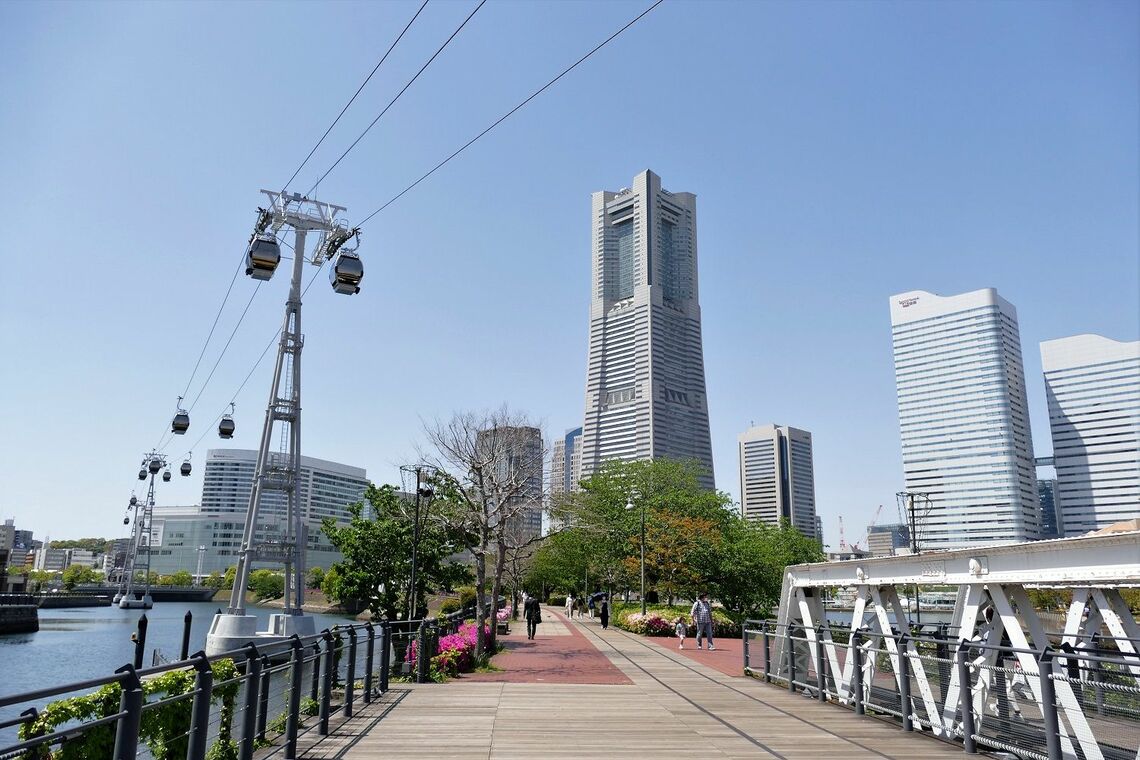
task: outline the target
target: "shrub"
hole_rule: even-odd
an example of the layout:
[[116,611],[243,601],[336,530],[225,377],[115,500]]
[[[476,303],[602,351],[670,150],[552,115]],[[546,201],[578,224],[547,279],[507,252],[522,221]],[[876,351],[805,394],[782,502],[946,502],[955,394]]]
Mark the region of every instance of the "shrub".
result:
[[548,605],[559,607],[564,607],[566,602],[566,596],[553,596],[548,597],[547,602]]
[[[436,648],[436,655],[430,659],[432,675],[453,676],[474,670],[477,628],[474,623],[465,623],[459,627],[456,633],[441,637]],[[418,641],[412,640],[405,653],[405,661],[414,668],[417,658]],[[490,626],[484,628],[485,638],[490,636]]]
[[467,608],[475,605],[476,601],[476,589],[471,586],[465,586],[457,589],[459,596],[459,600],[461,608]]
[[[682,617],[690,634],[695,632],[690,622],[690,607],[661,605],[647,606],[647,615],[642,619],[639,605],[633,604],[627,605],[619,604],[614,606],[612,613],[614,623],[617,627],[640,635],[659,636],[674,636],[673,624],[677,617]],[[740,626],[724,610],[714,607],[712,611],[714,636],[727,637],[739,636],[741,631]]]
[[458,599],[446,599],[442,604],[439,611],[441,615],[446,615],[460,610],[463,607]]

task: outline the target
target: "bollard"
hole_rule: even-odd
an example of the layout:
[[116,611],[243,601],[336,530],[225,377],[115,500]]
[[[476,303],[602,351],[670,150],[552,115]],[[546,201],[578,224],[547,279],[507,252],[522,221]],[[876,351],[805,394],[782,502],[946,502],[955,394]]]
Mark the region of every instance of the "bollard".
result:
[[771,663],[770,640],[768,630],[768,623],[764,620],[761,631],[763,651],[764,653],[764,679],[766,683],[771,683]]
[[351,718],[353,714],[353,705],[355,685],[355,677],[357,649],[357,636],[355,628],[351,626],[348,628],[349,644],[349,656],[347,666],[345,693],[345,698],[343,710],[344,717]]
[[313,701],[317,701],[319,697],[321,662],[321,651],[319,642],[314,642],[313,647],[314,654],[313,661],[313,666],[311,678],[311,690],[310,697]]
[[900,710],[902,722],[902,730],[909,732],[913,731],[913,726],[910,681],[910,673],[911,665],[908,653],[908,633],[902,632],[898,640],[899,662],[899,688]]
[[793,626],[789,624],[786,628],[785,632],[787,644],[786,648],[788,659],[788,688],[790,692],[795,693],[796,689],[795,683],[796,675],[795,661],[794,630]]
[[188,658],[190,639],[191,625],[193,616],[191,611],[188,610],[184,617],[184,625],[179,660],[185,660]]
[[389,687],[389,680],[391,665],[391,627],[389,621],[385,620],[381,624],[381,653],[380,676],[380,690],[382,694],[387,692]]
[[1054,655],[1047,645],[1041,653],[1038,659],[1043,718],[1048,760],[1062,760],[1062,751],[1059,733],[1059,721],[1056,704],[1055,687],[1052,677],[1054,670]]
[[239,749],[239,760],[252,760],[258,708],[258,696],[261,671],[261,658],[255,646],[251,643],[244,647],[246,654],[246,668],[245,672],[246,684],[243,707],[241,743]]
[[851,690],[855,714],[864,716],[865,710],[863,692],[863,653],[860,641],[860,631],[856,630],[851,633],[849,656],[853,658]]
[[261,659],[262,668],[260,680],[258,709],[257,730],[256,734],[258,742],[264,742],[266,733],[267,717],[269,706],[269,694],[271,674],[269,670],[269,660],[264,655]]
[[318,733],[323,736],[327,735],[329,730],[329,724],[331,697],[333,686],[334,654],[334,638],[330,630],[326,629],[321,633],[325,641],[324,660],[323,687],[321,693],[319,711],[319,726]]
[[371,622],[367,622],[365,626],[367,633],[365,657],[365,669],[363,689],[363,700],[365,704],[370,704],[372,700],[372,685],[374,666],[374,654],[375,632]]
[[142,668],[148,624],[148,621],[145,613],[143,613],[138,621],[136,633],[134,637],[135,644],[134,659],[134,666],[135,671]]
[[138,750],[139,731],[144,697],[141,684],[133,666],[125,665],[114,672],[124,674],[121,684],[122,688],[120,711],[127,713],[117,721],[113,754],[114,760],[135,760]]
[[825,661],[824,660],[823,627],[821,623],[816,628],[815,645],[817,698],[819,702],[827,702]]
[[968,642],[963,639],[955,653],[955,661],[958,673],[959,687],[959,709],[961,713],[961,724],[963,736],[963,748],[967,754],[977,754],[976,743],[974,737],[975,731],[973,709],[973,697],[969,666],[966,659],[968,650]]
[[207,750],[209,746],[210,710],[213,682],[213,675],[211,666],[203,650],[193,654],[195,673],[195,694],[193,698],[190,733],[188,739],[187,760],[205,760]]
[[303,687],[304,652],[305,648],[298,636],[294,634],[291,638],[290,644],[291,648],[290,688],[286,718],[286,724],[284,756],[285,760],[295,760],[297,753],[297,741],[300,718],[300,709],[301,691]]

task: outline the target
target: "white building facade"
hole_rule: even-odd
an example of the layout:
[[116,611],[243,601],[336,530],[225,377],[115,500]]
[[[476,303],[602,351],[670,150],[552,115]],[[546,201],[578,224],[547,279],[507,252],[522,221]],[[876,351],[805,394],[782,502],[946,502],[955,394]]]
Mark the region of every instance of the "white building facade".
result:
[[660,178],[648,170],[634,177],[632,187],[616,192],[595,192],[592,199],[593,247],[592,286],[581,475],[587,477],[608,460],[640,460],[660,457],[697,460],[705,470],[701,483],[709,489],[714,486],[710,431],[707,410],[697,273],[696,197],[691,193],[672,193],[662,189]]
[[1125,520],[1140,518],[1140,341],[1120,342],[1097,335],[1086,334],[1042,342],[1040,346],[1047,397],[1057,482],[1054,497],[1064,536],[1076,536]]
[[812,441],[811,432],[787,426],[767,425],[752,427],[738,436],[741,507],[742,517],[775,525],[786,519],[806,537],[820,540],[815,498]]
[[945,549],[1036,539],[1039,534],[1039,513],[1034,464],[1016,309],[991,288],[945,297],[917,290],[890,297],[895,372],[906,492],[916,494],[916,540],[920,550]]

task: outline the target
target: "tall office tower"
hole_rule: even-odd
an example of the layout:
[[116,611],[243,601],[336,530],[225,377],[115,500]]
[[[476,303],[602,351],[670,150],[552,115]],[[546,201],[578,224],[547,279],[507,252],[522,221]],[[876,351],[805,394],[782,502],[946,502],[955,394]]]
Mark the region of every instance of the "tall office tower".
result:
[[1056,497],[1056,479],[1039,478],[1037,480],[1038,500],[1040,512],[1040,539],[1054,539],[1064,535],[1057,508]]
[[1040,343],[1045,380],[1057,481],[1056,500],[1065,536],[1079,535],[1121,521],[1140,517],[1140,341],[1120,342],[1096,335],[1086,334]]
[[582,427],[570,430],[561,438],[555,441],[552,446],[551,471],[551,479],[550,490],[552,495],[577,491],[580,472]]
[[915,496],[916,538],[921,551],[1036,539],[1039,534],[1038,501],[1016,309],[992,288],[946,297],[918,290],[890,297],[894,360],[906,491]]
[[522,483],[522,488],[511,498],[517,503],[508,509],[514,516],[510,529],[518,539],[527,540],[542,535],[544,451],[541,432],[537,427],[521,426],[500,426],[479,431],[476,436],[476,448],[491,461],[497,462],[497,469],[502,482],[516,479]]
[[660,177],[647,170],[634,178],[632,187],[615,192],[603,191],[592,194],[593,251],[592,282],[585,410],[582,440],[582,476],[587,477],[609,459],[632,460],[660,458],[695,459],[706,469],[700,484],[714,488],[713,465],[705,386],[697,273],[696,200],[692,193],[671,193],[661,188]]
[[790,521],[792,525],[809,538],[819,539],[815,500],[811,433],[787,426],[766,425],[751,428],[738,436],[741,495],[741,514],[744,518],[776,524],[782,519]]

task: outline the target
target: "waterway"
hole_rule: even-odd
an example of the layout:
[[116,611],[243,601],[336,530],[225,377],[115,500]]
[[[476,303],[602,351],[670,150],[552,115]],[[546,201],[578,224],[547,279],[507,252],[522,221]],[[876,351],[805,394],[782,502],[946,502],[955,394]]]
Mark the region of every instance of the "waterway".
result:
[[[43,609],[39,610],[40,630],[35,633],[0,635],[0,696],[108,675],[134,658],[134,645],[131,638],[143,610],[123,610],[113,606],[65,609]],[[180,652],[184,616],[188,610],[193,614],[189,653],[204,649],[206,633],[219,606],[217,602],[161,602],[145,612],[148,622],[144,667],[149,667],[156,648],[167,660],[176,660]],[[311,613],[319,630],[348,622],[349,618]],[[29,706],[42,706],[45,701],[0,709],[0,721],[16,717]],[[249,606],[246,611],[265,621],[277,609]],[[0,729],[0,747],[16,742],[15,729]]]

